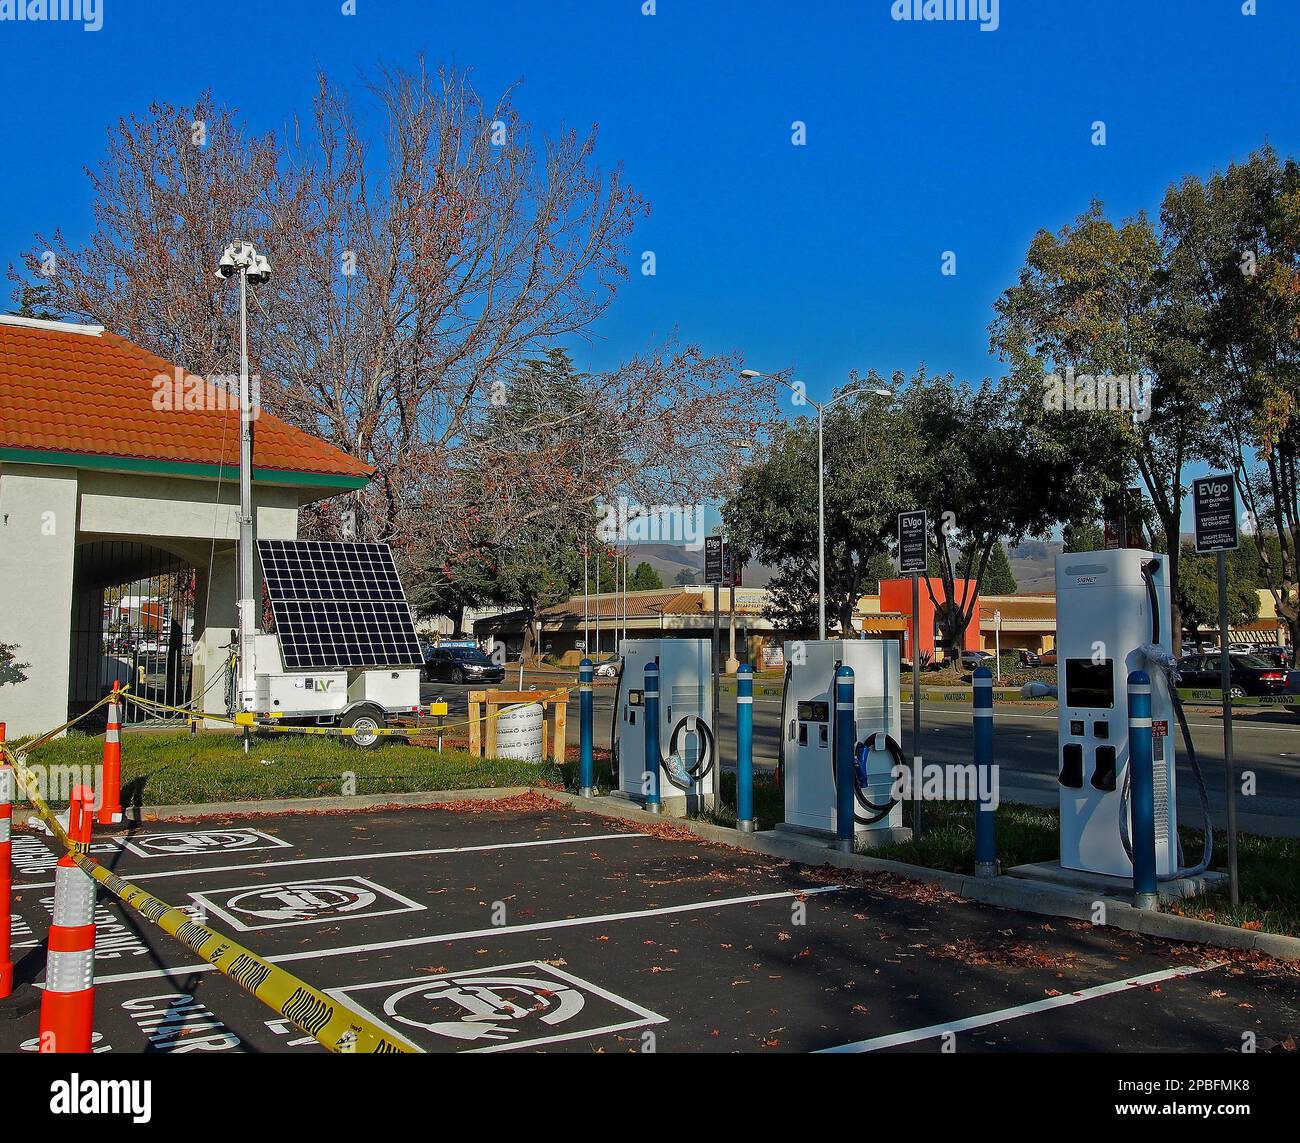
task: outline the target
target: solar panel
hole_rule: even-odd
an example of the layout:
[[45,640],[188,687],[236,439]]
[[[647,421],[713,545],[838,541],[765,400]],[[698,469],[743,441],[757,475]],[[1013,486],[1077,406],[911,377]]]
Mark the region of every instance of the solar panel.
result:
[[424,660],[390,549],[385,544],[320,541],[258,540],[258,547],[284,665],[287,670],[417,666]]

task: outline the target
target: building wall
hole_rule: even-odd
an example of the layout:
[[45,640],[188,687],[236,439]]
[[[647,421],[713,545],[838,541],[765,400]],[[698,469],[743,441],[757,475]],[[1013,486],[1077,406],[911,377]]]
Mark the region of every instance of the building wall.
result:
[[26,681],[0,686],[0,721],[5,722],[10,739],[49,730],[66,721],[70,662],[74,550],[78,525],[78,473],[73,469],[50,466],[6,465],[0,475],[0,643],[16,645],[15,661],[29,664],[25,669]]
[[[74,609],[75,545],[96,540],[125,540],[151,544],[183,558],[197,569],[193,684],[197,693],[206,693],[205,710],[224,710],[224,687],[206,684],[223,666],[230,628],[236,625],[234,542],[238,535],[238,483],[209,481],[80,470],[69,467],[6,464],[0,472],[0,642],[19,645],[17,661],[31,663],[26,683],[0,686],[0,717],[12,737],[46,731],[66,721],[70,687],[83,681],[73,677],[71,640]],[[316,490],[254,484],[258,536],[264,538],[296,538],[300,498]],[[84,616],[96,613],[96,596],[77,600],[77,611]]]
[[[902,612],[907,618],[907,630],[904,637],[903,654],[910,659],[914,645],[912,634],[912,579],[880,580],[879,605],[882,612]],[[935,607],[923,582],[919,592],[919,651],[935,655]],[[962,650],[980,650],[979,601],[976,597],[971,621],[966,628]],[[960,601],[969,581],[958,580],[953,584],[956,595]],[[936,595],[942,598],[942,589],[936,584]]]

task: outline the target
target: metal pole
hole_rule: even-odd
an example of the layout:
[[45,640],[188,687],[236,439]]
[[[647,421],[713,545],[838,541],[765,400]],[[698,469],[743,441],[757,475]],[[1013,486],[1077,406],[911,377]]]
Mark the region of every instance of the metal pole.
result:
[[919,572],[912,572],[912,690],[913,724],[912,742],[913,748],[913,783],[912,825],[914,842],[920,842],[922,834],[922,781],[920,669],[919,626]]
[[1233,746],[1233,724],[1231,690],[1231,667],[1229,649],[1229,629],[1226,576],[1226,553],[1220,549],[1217,553],[1217,568],[1219,612],[1222,705],[1229,878],[1231,904],[1238,905],[1240,895],[1238,869],[1236,785]]
[[1129,763],[1130,767],[1134,906],[1145,911],[1156,911],[1159,905],[1157,878],[1155,830],[1155,808],[1150,677],[1145,671],[1132,671],[1128,678]]
[[590,632],[590,591],[589,568],[589,554],[586,544],[583,548],[584,566],[584,601],[583,652],[585,656],[591,655]]
[[822,406],[818,405],[818,412],[818,586],[819,640],[825,641],[826,637],[825,573],[825,539],[823,429]]
[[584,657],[580,664],[579,676],[580,702],[580,757],[579,792],[582,797],[594,797],[594,762],[593,691],[594,667],[590,657]]
[[986,797],[984,793],[993,791],[993,681],[988,668],[981,666],[974,672],[973,687],[973,739],[977,784],[976,823],[976,875],[980,877],[996,877],[1000,873],[996,852],[995,811],[992,796]]
[[741,832],[752,833],[755,828],[753,801],[752,731],[753,721],[753,670],[746,663],[737,671],[737,827]]
[[852,853],[856,834],[854,805],[855,801],[854,768],[856,763],[854,756],[856,729],[854,698],[854,673],[851,667],[844,665],[837,670],[835,693],[835,756],[833,760],[836,777],[836,810],[837,838],[835,848]]
[[255,682],[254,638],[258,623],[254,600],[254,554],[255,534],[252,498],[253,431],[247,337],[247,266],[239,270],[240,286],[240,493],[238,578],[239,662],[239,686],[240,708],[244,713],[254,710],[256,701]]
[[595,626],[596,662],[600,662],[601,648],[601,585],[600,581],[601,573],[601,553],[598,547],[596,560],[595,593]]

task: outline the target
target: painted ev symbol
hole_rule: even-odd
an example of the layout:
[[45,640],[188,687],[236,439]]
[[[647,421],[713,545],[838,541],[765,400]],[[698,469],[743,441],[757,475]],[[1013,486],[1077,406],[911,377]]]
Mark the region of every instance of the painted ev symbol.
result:
[[225,904],[226,908],[243,915],[269,921],[311,920],[333,915],[344,915],[368,908],[376,901],[377,895],[372,891],[359,885],[345,883],[333,884],[322,883],[309,885],[275,886],[247,891],[231,897]]
[[454,1039],[505,1041],[535,1019],[548,1026],[561,1025],[582,1011],[585,1001],[578,989],[557,981],[530,979],[526,977],[468,975],[463,978],[447,977],[435,984],[421,983],[390,996],[384,1005],[384,1013],[396,1022]]

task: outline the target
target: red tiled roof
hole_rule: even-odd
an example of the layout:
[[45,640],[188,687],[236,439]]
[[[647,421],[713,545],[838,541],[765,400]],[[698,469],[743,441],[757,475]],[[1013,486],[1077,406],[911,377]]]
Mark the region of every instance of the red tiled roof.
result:
[[[28,326],[0,320],[0,448],[44,451],[200,465],[239,464],[239,416],[230,399],[211,385],[206,409],[155,407],[156,376],[177,377],[177,366],[112,333],[78,332],[89,327]],[[331,477],[368,478],[374,470],[336,447],[263,412],[255,419],[253,468],[260,471],[299,472]]]

